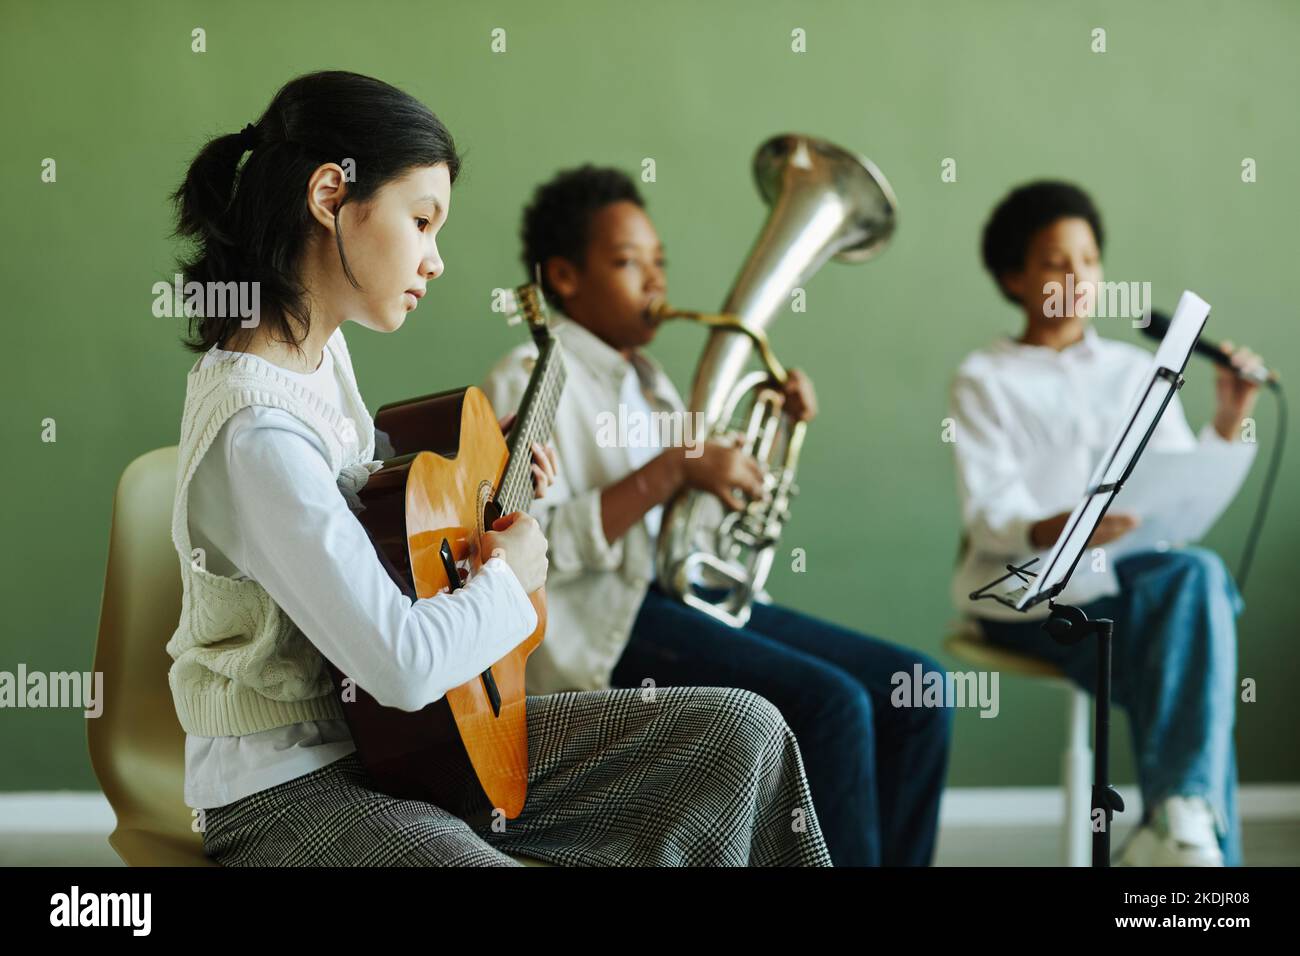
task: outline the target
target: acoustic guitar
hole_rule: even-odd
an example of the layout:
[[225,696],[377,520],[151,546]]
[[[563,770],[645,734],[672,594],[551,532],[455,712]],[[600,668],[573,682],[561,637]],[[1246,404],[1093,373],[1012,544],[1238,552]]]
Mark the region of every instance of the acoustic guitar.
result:
[[[365,508],[358,515],[389,575],[413,601],[462,586],[462,571],[478,570],[484,560],[478,541],[498,516],[526,510],[533,497],[531,443],[549,441],[565,374],[561,351],[549,328],[539,287],[525,284],[513,293],[540,353],[507,441],[486,395],[472,385],[382,406],[376,416],[376,427],[388,433],[397,455],[372,474],[358,496]],[[484,822],[497,812],[514,819],[522,810],[527,795],[528,745],[525,697],[525,660],[543,638],[547,619],[544,588],[529,595],[539,619],[536,631],[477,678],[449,691],[443,698],[414,713],[383,706],[331,664],[330,669],[345,702],[344,711],[361,760],[378,788],[394,796],[431,801],[470,822]]]

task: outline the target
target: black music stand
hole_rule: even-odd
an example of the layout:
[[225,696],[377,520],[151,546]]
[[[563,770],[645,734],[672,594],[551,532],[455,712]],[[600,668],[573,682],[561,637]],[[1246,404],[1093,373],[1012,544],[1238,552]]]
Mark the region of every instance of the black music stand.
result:
[[[1008,573],[968,595],[970,600],[991,599],[1022,613],[1046,600],[1052,611],[1042,628],[1061,644],[1074,644],[1092,635],[1097,638],[1097,689],[1094,706],[1094,777],[1090,816],[1093,833],[1092,866],[1107,867],[1110,861],[1110,828],[1114,813],[1124,811],[1122,799],[1108,782],[1109,730],[1113,621],[1106,619],[1090,620],[1080,608],[1053,600],[1064,590],[1094,531],[1136,464],[1171,399],[1184,382],[1182,372],[1207,320],[1210,306],[1190,291],[1184,291],[1169,329],[1154,358],[1145,387],[1138,394],[1129,416],[1096,468],[1080,503],[1075,507],[1048,556],[1042,572],[1029,571],[1037,557],[1021,565],[1007,565]],[[994,589],[1013,578],[1025,586],[1019,591],[994,593]],[[1097,827],[1097,812],[1104,814],[1104,824]]]

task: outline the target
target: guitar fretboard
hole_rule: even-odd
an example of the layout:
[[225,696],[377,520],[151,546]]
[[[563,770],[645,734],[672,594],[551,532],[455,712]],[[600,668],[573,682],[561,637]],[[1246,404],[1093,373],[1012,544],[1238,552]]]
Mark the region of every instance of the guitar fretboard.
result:
[[523,399],[508,443],[510,456],[496,499],[502,514],[526,510],[533,499],[531,443],[535,441],[544,444],[551,439],[556,411],[565,380],[566,372],[561,352],[555,340],[548,335],[539,343],[539,356]]

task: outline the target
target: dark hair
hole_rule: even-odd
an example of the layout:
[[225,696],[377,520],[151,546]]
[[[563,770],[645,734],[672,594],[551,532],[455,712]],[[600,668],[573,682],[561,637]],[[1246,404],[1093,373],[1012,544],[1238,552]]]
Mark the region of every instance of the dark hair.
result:
[[1090,196],[1077,186],[1066,182],[1043,180],[1029,183],[1016,188],[996,206],[983,230],[981,251],[984,265],[993,277],[1004,297],[1013,302],[1018,302],[1002,285],[1000,278],[1023,268],[1027,251],[1033,236],[1041,229],[1060,219],[1076,217],[1085,219],[1092,228],[1099,250],[1104,247],[1104,234],[1100,214]]
[[[462,164],[450,132],[428,108],[411,96],[380,80],[349,72],[325,71],[300,76],[284,84],[252,128],[210,139],[193,160],[182,183],[172,195],[178,225],[174,235],[194,241],[193,255],[178,262],[185,282],[258,282],[259,305],[272,332],[298,349],[310,326],[305,290],[298,278],[299,263],[314,222],[307,208],[306,184],[322,163],[353,161],[355,181],[350,181],[342,203],[366,203],[383,186],[416,166],[447,164],[454,183]],[[191,316],[185,347],[196,352],[205,351],[239,328],[240,316]],[[349,281],[360,289],[346,259],[341,231],[336,228],[338,252]],[[291,317],[302,329],[296,334]],[[252,152],[240,166],[246,149]]]
[[585,265],[592,216],[605,205],[620,201],[629,201],[644,209],[644,202],[631,178],[619,170],[585,164],[579,167],[562,171],[546,183],[538,187],[524,212],[520,235],[523,244],[521,260],[528,277],[532,277],[535,264],[542,266],[542,286],[548,300],[556,308],[563,312],[563,304],[546,276],[545,263],[557,255],[581,267]]

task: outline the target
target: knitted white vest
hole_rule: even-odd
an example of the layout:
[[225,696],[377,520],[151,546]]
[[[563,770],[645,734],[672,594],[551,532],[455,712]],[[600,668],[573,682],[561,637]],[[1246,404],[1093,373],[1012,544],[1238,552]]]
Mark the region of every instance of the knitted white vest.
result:
[[192,553],[188,519],[188,491],[193,474],[225,422],[242,407],[271,406],[291,413],[317,433],[327,451],[341,491],[350,500],[381,463],[374,460],[374,425],[358,390],[346,343],[340,329],[328,341],[344,401],[364,432],[360,437],[351,421],[292,378],[248,354],[201,369],[202,357],[189,372],[179,446],[176,494],[173,508],[172,539],[180,559],[183,594],[180,624],[165,648],[174,660],[169,672],[169,682],[179,720],[185,732],[203,736],[246,735],[306,720],[342,718],[343,713],[322,656],[256,580],[238,580],[206,571],[201,555]]

